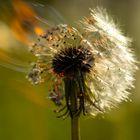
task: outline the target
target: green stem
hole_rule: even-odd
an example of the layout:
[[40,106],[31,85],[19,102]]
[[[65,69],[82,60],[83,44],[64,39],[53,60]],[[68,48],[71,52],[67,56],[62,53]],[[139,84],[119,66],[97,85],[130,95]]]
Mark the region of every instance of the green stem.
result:
[[[79,116],[73,116],[71,119],[71,139],[74,140],[80,140],[80,133],[79,120]],[[72,80],[74,81],[70,81],[72,82],[71,87],[71,98],[70,96],[71,102],[71,110],[75,111],[78,107],[77,101],[77,97],[78,93],[76,92],[78,92],[77,87],[75,80]]]
[[71,139],[74,140],[80,140],[80,134],[79,119],[79,115],[75,116],[73,112],[78,109],[78,105],[77,100],[78,93],[77,84],[75,80],[74,79],[70,80],[72,79],[66,79],[64,80],[65,86],[65,93],[67,105],[68,109],[70,109],[71,119]]
[[74,140],[80,140],[80,132],[79,121],[79,117],[73,117],[75,118],[71,118],[71,139]]

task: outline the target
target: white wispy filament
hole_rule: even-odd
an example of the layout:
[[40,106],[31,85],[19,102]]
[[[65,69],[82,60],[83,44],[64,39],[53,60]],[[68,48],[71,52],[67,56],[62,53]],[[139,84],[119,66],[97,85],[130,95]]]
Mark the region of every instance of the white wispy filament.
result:
[[[130,47],[131,43],[131,40],[123,35],[119,29],[118,29],[113,21],[107,14],[105,10],[97,8],[98,9],[92,10],[91,8],[91,15],[90,19],[86,18],[81,22],[86,34],[85,38],[92,44],[94,50],[98,52],[95,64],[92,71],[87,79],[87,85],[89,85],[92,90],[95,97],[97,106],[102,110],[105,111],[112,108],[116,106],[124,100],[126,101],[127,100],[130,93],[128,90],[129,90],[133,87],[134,75],[137,69],[135,57]],[[94,115],[99,112],[98,111],[97,109],[95,112],[95,108],[91,107],[89,107],[92,114]]]

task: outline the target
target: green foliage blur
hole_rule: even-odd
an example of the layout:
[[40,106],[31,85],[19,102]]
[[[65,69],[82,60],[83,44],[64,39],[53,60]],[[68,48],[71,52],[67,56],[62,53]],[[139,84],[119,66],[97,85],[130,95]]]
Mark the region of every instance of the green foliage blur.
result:
[[[35,59],[32,55],[28,50],[28,46],[22,42],[14,38],[12,34],[10,24],[13,17],[14,19],[14,14],[10,0],[6,0],[4,1],[0,0],[0,140],[71,140],[70,131],[70,119],[63,120],[56,118],[56,114],[52,111],[56,108],[50,100],[49,102],[47,88],[47,83],[41,85],[35,86],[31,85],[29,81],[25,78],[27,74],[22,71],[30,68],[30,63]],[[71,25],[76,26],[76,21],[80,20],[84,16],[88,15],[89,11],[89,8],[93,8],[97,6],[101,6],[107,9],[110,15],[112,15],[116,22],[119,23],[120,27],[126,35],[130,36],[134,40],[132,46],[136,53],[137,59],[139,62],[140,58],[140,0],[44,0],[40,1],[30,0],[28,1],[31,5],[37,2],[49,5],[54,8],[49,9],[49,14],[52,14],[53,18],[49,20],[57,19],[56,21],[61,22],[62,19],[60,17],[53,9],[55,9],[60,12],[66,23]],[[81,131],[81,140],[140,140],[140,85],[139,87],[140,79],[140,71],[138,71],[136,76],[136,80],[135,84],[136,88],[131,91],[133,93],[130,97],[132,101],[131,102],[123,103],[117,108],[106,114],[95,118],[91,118],[82,116],[80,121]],[[44,14],[40,16],[47,19],[47,11],[41,11],[41,7],[37,7],[39,12]],[[19,13],[22,12],[19,7]],[[25,64],[28,66],[21,66]]]

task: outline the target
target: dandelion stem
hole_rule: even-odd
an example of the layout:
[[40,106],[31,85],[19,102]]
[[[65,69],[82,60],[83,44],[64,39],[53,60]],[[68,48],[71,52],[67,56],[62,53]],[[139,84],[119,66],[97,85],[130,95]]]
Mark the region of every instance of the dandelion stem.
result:
[[[79,119],[79,115],[73,116],[75,115],[72,115],[71,120],[71,139],[74,140],[80,140],[80,134]],[[76,97],[78,93],[77,94],[77,89],[75,81],[73,79],[72,83],[72,87],[71,94],[70,99],[71,97],[71,109],[74,111],[78,109],[77,101],[77,97]]]
[[80,132],[79,121],[79,117],[77,116],[78,117],[71,118],[71,136],[72,140],[80,140]]
[[75,113],[77,110],[78,109],[77,98],[78,93],[76,81],[73,79],[66,79],[64,80],[65,86],[65,93],[67,104],[68,109],[70,110],[71,122],[71,139],[74,140],[80,140],[80,134],[79,119],[79,115],[75,115]]

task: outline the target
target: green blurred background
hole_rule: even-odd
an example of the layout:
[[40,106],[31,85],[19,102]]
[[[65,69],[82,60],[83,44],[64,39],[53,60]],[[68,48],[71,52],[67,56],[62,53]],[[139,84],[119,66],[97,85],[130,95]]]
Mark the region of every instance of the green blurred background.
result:
[[[68,119],[64,120],[56,118],[56,114],[52,111],[56,107],[48,100],[47,87],[47,83],[42,85],[36,86],[31,85],[25,77],[26,73],[22,72],[18,72],[26,69],[26,66],[22,66],[27,64],[27,70],[29,67],[29,63],[35,59],[28,51],[27,45],[15,38],[12,33],[11,24],[13,18],[16,18],[16,14],[14,12],[13,7],[10,0],[6,0],[4,1],[0,0],[0,140],[66,140],[70,140],[70,120]],[[118,108],[113,110],[105,115],[94,118],[81,117],[80,123],[81,129],[81,140],[140,140],[140,88],[139,84],[140,80],[140,71],[138,71],[136,76],[136,80],[135,84],[136,88],[131,91],[133,93],[131,96],[132,102],[122,103]],[[55,9],[60,12],[66,23],[76,26],[76,21],[80,19],[84,16],[88,15],[89,11],[89,8],[93,8],[97,6],[102,6],[108,10],[109,14],[113,15],[113,17],[118,24],[119,22],[121,28],[125,34],[133,38],[133,44],[132,44],[137,56],[137,59],[140,60],[140,0],[49,0],[35,1],[31,1],[26,1],[30,3],[30,4],[38,2],[49,5]],[[41,7],[36,7],[37,12],[42,13],[41,17],[47,19],[50,13],[52,22],[56,19],[58,20],[53,22],[61,22],[62,18],[51,8],[46,8],[41,9]],[[19,14],[22,10],[19,5]]]

